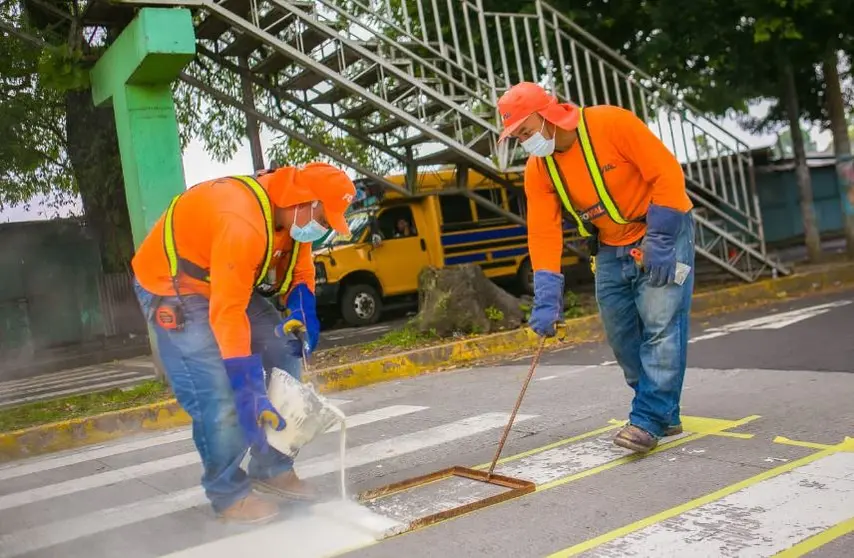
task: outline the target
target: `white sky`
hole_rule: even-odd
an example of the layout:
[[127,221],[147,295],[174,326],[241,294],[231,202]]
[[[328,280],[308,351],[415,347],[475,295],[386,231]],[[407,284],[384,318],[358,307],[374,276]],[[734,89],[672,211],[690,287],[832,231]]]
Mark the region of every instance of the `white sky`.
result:
[[[191,185],[212,178],[240,173],[251,173],[253,169],[248,142],[245,142],[235,154],[231,161],[224,163],[217,162],[208,157],[200,141],[194,139],[183,154],[183,162],[186,184]],[[68,211],[58,215],[43,207],[43,200],[35,199],[30,202],[30,208],[22,206],[13,207],[0,211],[0,222],[40,220],[61,216],[68,216]],[[723,128],[734,134],[752,148],[759,148],[773,144],[776,140],[776,135],[751,135],[741,129],[733,120],[725,119],[720,122]],[[820,151],[831,141],[831,133],[812,130],[811,135]],[[768,104],[764,103],[752,109],[750,113],[758,116],[767,110]],[[272,136],[262,132],[262,142],[265,152]],[[83,212],[79,205],[71,209],[78,214]]]

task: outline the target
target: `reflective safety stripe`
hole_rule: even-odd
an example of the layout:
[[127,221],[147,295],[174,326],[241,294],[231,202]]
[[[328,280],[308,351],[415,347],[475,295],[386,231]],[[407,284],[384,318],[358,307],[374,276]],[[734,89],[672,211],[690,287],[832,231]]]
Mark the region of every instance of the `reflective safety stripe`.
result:
[[555,188],[566,210],[575,220],[579,231],[582,237],[588,237],[592,235],[585,226],[582,220],[574,209],[570,201],[562,179],[560,170],[557,165],[552,156],[546,156],[545,160],[550,177]]
[[284,296],[287,292],[291,285],[293,280],[293,274],[297,261],[301,243],[297,242],[294,242],[294,247],[292,251],[291,258],[285,274],[285,276],[279,288],[278,293],[279,296]]
[[629,221],[624,218],[619,211],[610,194],[605,183],[587,130],[586,119],[582,110],[578,128],[578,134],[586,164],[588,171],[593,182],[598,196],[610,218],[617,223],[624,225],[629,224]]
[[[585,163],[598,197],[609,217],[616,223],[625,225],[633,222],[624,218],[609,193],[600,169],[587,128],[585,115],[582,107],[577,132]],[[554,187],[560,198],[565,209],[575,220],[581,237],[590,237],[591,233],[584,224],[581,218],[572,206],[562,173],[552,155],[544,158],[548,173]]]
[[[183,193],[174,197],[170,203],[165,216],[163,242],[165,251],[169,265],[169,271],[177,294],[177,278],[180,270],[191,277],[206,282],[210,282],[209,270],[203,268],[189,261],[179,257],[174,232],[174,212],[178,201]],[[264,259],[256,277],[255,286],[259,286],[265,281],[273,257],[275,236],[273,210],[268,195],[261,185],[253,177],[240,175],[231,177],[248,187],[258,202],[264,216],[267,240]],[[283,295],[287,292],[292,281],[300,246],[300,242],[294,242],[294,246],[284,280],[278,290],[278,294]]]

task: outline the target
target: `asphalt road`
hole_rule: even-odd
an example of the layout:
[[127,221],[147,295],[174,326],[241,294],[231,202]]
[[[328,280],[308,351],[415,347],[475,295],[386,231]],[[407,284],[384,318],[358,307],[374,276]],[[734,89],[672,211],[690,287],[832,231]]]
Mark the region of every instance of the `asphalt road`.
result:
[[[201,472],[186,430],[130,439],[114,444],[0,467],[0,556],[106,557],[275,555],[292,557],[347,556],[352,558],[542,556],[675,557],[769,557],[789,548],[792,556],[850,558],[854,546],[854,446],[837,446],[854,433],[854,333],[854,291],[721,316],[694,325],[683,399],[684,434],[663,440],[659,450],[638,459],[609,442],[627,411],[630,395],[606,346],[592,345],[546,354],[527,393],[495,472],[536,483],[535,492],[427,527],[406,532],[410,522],[505,490],[460,478],[447,479],[363,504],[355,510],[337,503],[338,434],[330,431],[302,450],[296,470],[322,491],[328,502],[314,506],[282,504],[283,515],[271,525],[255,527],[222,526],[214,520],[197,485]],[[528,358],[491,367],[435,374],[338,393],[336,401],[349,418],[347,433],[348,491],[352,494],[451,467],[488,464],[528,369]],[[373,535],[404,532],[373,544]]]

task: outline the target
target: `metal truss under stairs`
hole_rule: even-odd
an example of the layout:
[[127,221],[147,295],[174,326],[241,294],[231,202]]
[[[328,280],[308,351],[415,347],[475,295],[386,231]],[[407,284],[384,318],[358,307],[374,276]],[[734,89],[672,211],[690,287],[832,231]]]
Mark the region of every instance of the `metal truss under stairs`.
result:
[[[527,154],[513,141],[497,144],[500,122],[495,106],[498,97],[511,85],[523,80],[541,82],[562,100],[585,105],[616,104],[639,115],[681,161],[696,214],[696,247],[699,254],[747,282],[771,272],[785,274],[789,271],[767,255],[749,146],[704,116],[542,0],[535,0],[535,12],[519,14],[489,12],[489,0],[91,0],[84,18],[89,26],[121,27],[132,19],[136,6],[185,6],[193,11],[197,37],[197,58],[181,79],[223,105],[239,111],[311,147],[385,187],[413,196],[427,195],[418,178],[441,170],[453,176],[440,194],[462,194],[522,225],[525,221],[521,173]],[[501,185],[520,211],[510,213],[470,188],[473,175]],[[314,139],[319,128],[329,137],[356,139],[370,155],[368,165]],[[386,179],[387,168],[406,175],[403,186]],[[244,94],[247,83],[253,94]]]

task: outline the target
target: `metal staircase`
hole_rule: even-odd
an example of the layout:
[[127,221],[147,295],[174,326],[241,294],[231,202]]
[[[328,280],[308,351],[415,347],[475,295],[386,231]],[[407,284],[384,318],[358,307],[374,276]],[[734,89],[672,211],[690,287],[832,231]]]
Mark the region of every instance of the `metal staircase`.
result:
[[[522,80],[541,82],[561,99],[585,105],[606,103],[623,106],[641,116],[682,162],[691,197],[697,209],[697,250],[703,257],[749,282],[770,271],[789,272],[766,254],[750,151],[745,144],[706,118],[542,0],[536,0],[533,14],[490,13],[488,0],[91,0],[86,13],[87,24],[114,27],[128,23],[139,6],[185,6],[194,12],[199,56],[181,77],[186,84],[204,91],[209,99],[246,114],[380,183],[413,196],[424,195],[417,177],[442,169],[453,168],[455,178],[442,193],[462,193],[494,211],[501,208],[467,188],[470,170],[506,187],[513,198],[523,196],[521,173],[527,154],[513,141],[497,144],[500,125],[495,106],[498,97],[511,85]],[[336,138],[356,138],[370,155],[362,164],[313,138],[319,128]],[[403,188],[383,178],[388,168],[407,173]],[[254,96],[241,95],[241,84],[251,84]],[[524,225],[524,217],[503,212],[508,218]]]

